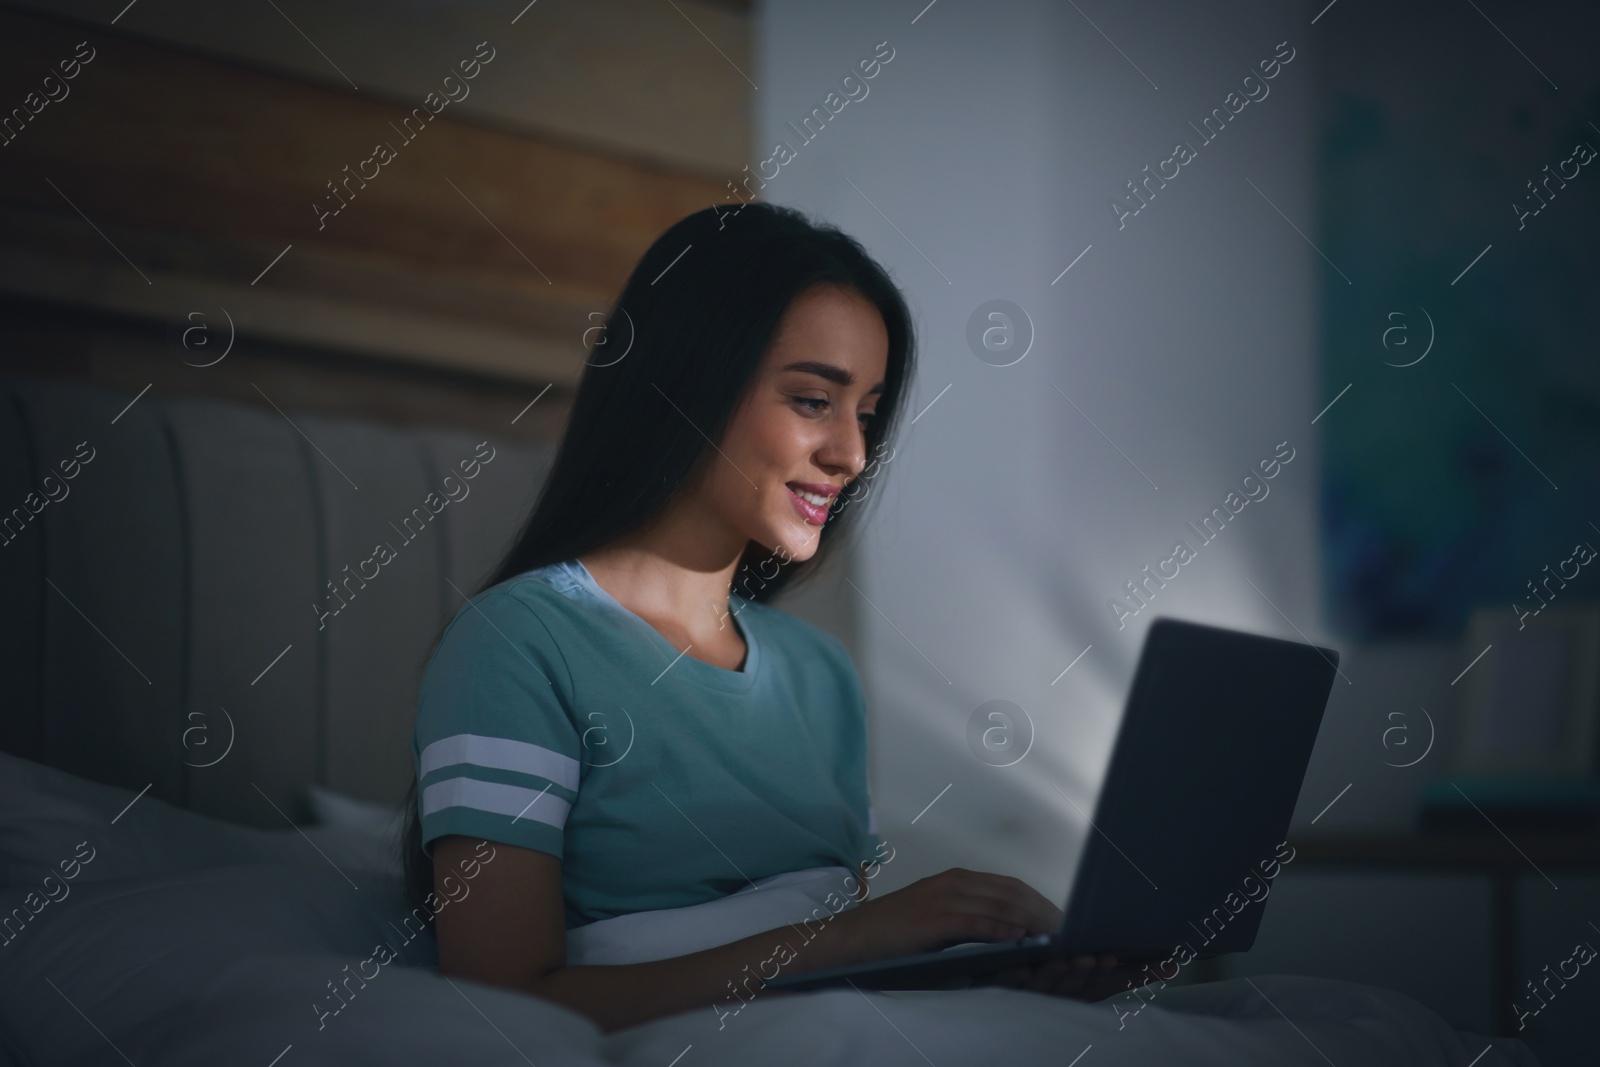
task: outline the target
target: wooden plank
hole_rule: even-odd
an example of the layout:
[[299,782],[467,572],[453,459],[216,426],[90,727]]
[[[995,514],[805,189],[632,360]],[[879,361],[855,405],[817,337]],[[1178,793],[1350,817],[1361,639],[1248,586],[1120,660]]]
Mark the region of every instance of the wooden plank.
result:
[[[431,365],[514,381],[576,385],[585,355],[582,340],[590,322],[575,308],[531,298],[496,279],[432,278],[310,250],[298,265],[303,275],[327,278],[327,286],[253,286],[228,279],[229,271],[205,269],[213,263],[268,262],[271,249],[173,238],[105,223],[106,235],[136,262],[165,262],[191,255],[186,270],[133,269],[109,252],[101,235],[82,223],[0,205],[0,291],[61,307],[91,309],[164,323],[175,336],[194,325],[192,362],[201,362],[241,337],[293,345],[305,349],[334,349],[378,361]],[[214,343],[213,354],[201,353],[201,346]]]
[[[483,39],[502,50],[508,62],[477,82],[461,108],[479,121],[532,136],[716,178],[751,163],[752,124],[749,105],[754,77],[750,4],[697,0],[541,0],[524,10],[527,1],[396,4],[389,0],[341,0],[339,4],[285,3],[219,4],[211,0],[165,0],[134,6],[116,25],[120,32],[345,90],[353,80],[363,95],[393,95],[410,102]],[[23,7],[104,27],[124,5],[103,0],[27,0]]]
[[[616,289],[641,251],[673,220],[723,198],[718,184],[470,125],[441,110],[409,143],[396,129],[412,114],[399,106],[272,76],[12,12],[0,13],[0,100],[19,100],[79,40],[88,39],[96,57],[73,80],[71,97],[46,108],[4,149],[6,166],[0,169],[0,198],[60,211],[64,204],[47,177],[86,214],[145,225],[371,251],[426,266],[538,276],[530,261],[558,288],[588,297]],[[394,146],[395,158],[370,182],[346,180],[380,144]],[[327,185],[337,179],[351,200],[340,215],[320,221],[313,204],[338,205]]]
[[[238,303],[261,337],[436,362],[527,379],[576,380],[587,312],[610,304],[641,252],[674,220],[723,198],[716,182],[476,126],[442,110],[437,117],[411,119],[409,142],[398,130],[409,114],[401,107],[15,11],[0,11],[0,100],[23,104],[61,60],[92,54],[69,83],[70,95],[16,121],[0,151],[0,208],[24,224],[6,229],[3,270],[13,292],[166,319],[193,303]],[[393,147],[390,162],[364,166],[370,180],[349,177],[380,143]],[[336,178],[348,201],[336,215],[327,183]],[[492,76],[498,51],[477,77]],[[60,243],[64,226],[78,235]]]

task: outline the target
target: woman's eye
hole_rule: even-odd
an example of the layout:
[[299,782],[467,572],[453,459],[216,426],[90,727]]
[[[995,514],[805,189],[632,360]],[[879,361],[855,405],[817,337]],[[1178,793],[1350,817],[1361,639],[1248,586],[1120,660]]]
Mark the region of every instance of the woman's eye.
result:
[[[793,401],[809,412],[819,414],[829,407],[829,401],[823,398],[797,397],[790,397]],[[864,420],[869,421],[877,417],[875,412],[860,412],[857,416],[858,420]]]

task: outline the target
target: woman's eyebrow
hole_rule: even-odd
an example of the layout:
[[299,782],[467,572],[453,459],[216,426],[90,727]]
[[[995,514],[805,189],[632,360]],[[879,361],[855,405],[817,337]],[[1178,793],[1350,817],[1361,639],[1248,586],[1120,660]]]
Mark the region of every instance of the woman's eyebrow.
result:
[[[809,360],[789,363],[782,367],[782,371],[796,371],[813,374],[840,385],[848,386],[854,384],[855,376],[848,369],[819,361]],[[881,381],[868,390],[868,394],[884,392],[885,383]]]

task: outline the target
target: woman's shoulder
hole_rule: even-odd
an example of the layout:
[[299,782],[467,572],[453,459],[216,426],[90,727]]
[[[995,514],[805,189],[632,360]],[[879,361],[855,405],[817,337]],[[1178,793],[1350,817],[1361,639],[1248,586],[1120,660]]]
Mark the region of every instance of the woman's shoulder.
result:
[[581,586],[568,561],[528,570],[497,582],[462,603],[456,613],[457,618],[477,607],[492,607],[502,612],[520,607],[532,610],[536,615],[560,609],[580,596]]
[[573,624],[572,592],[564,586],[559,564],[520,573],[496,583],[463,600],[454,610],[444,634],[445,641],[477,638],[480,631],[495,632],[519,645],[528,642],[558,646],[557,634],[569,632]]

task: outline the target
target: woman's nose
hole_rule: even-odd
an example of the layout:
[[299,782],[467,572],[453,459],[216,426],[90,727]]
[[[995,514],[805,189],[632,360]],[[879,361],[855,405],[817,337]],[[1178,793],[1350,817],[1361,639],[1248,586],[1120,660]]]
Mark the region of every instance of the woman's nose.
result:
[[840,420],[841,425],[830,437],[819,459],[829,466],[844,470],[852,480],[861,473],[866,465],[866,451],[865,430],[853,419],[847,424]]

